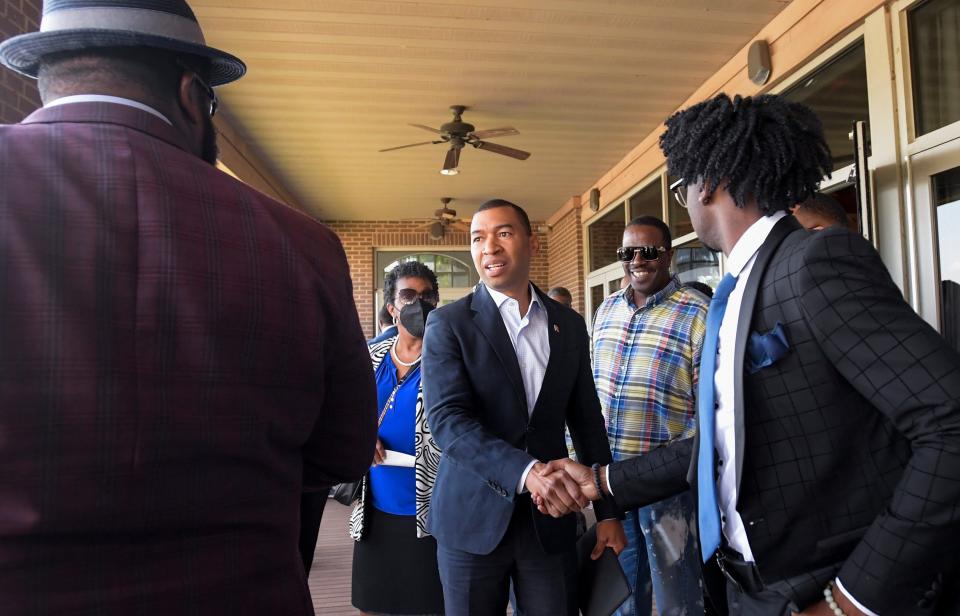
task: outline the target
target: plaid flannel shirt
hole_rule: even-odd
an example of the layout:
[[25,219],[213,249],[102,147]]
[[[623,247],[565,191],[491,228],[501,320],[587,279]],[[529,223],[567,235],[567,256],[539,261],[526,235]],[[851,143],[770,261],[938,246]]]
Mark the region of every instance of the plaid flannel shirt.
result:
[[597,391],[603,410],[614,461],[645,453],[674,439],[692,436],[695,429],[695,398],[701,349],[705,332],[708,301],[698,292],[683,287],[675,276],[664,289],[647,299],[643,306],[636,306],[629,288],[615,293],[605,299],[595,315],[593,334],[593,369]]

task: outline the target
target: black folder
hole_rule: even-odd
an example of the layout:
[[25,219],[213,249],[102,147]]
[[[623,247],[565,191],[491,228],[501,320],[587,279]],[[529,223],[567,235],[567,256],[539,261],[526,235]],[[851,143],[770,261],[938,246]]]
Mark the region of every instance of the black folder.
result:
[[577,542],[577,554],[579,566],[579,604],[583,616],[609,616],[616,611],[625,600],[630,596],[631,588],[617,557],[611,548],[606,548],[600,558],[595,561],[589,557],[596,544],[596,526],[592,526]]

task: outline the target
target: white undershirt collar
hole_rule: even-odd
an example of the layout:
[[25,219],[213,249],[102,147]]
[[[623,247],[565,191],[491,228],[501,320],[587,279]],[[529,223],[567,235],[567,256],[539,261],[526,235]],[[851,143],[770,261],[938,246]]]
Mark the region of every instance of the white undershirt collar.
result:
[[743,269],[760,248],[777,222],[788,214],[784,211],[779,211],[769,216],[763,216],[751,225],[741,236],[737,241],[726,260],[727,270],[731,275],[738,277]]
[[137,101],[125,98],[106,95],[88,94],[82,95],[72,95],[58,98],[45,104],[43,108],[48,108],[67,104],[89,102],[102,102],[123,105],[139,109],[153,115],[172,126],[172,124],[168,118],[155,109],[147,105]]

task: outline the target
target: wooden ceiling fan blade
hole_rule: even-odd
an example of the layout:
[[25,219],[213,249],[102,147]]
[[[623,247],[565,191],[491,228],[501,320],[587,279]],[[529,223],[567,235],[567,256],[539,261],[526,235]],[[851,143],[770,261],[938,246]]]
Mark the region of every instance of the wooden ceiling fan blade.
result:
[[475,147],[520,160],[525,160],[530,157],[530,153],[498,144],[480,141],[476,143]]
[[459,164],[460,152],[462,148],[453,146],[448,150],[443,168],[444,170],[457,169]]
[[418,128],[441,135],[444,134],[441,130],[437,129],[427,126],[419,124],[415,124],[411,123],[410,126]]
[[440,143],[444,141],[440,140],[438,141],[429,141],[410,144],[399,146],[378,150],[380,152],[385,152],[407,148]]
[[520,134],[518,130],[512,127],[503,127],[499,128],[476,131],[470,134],[477,139],[484,139],[497,138],[517,135]]

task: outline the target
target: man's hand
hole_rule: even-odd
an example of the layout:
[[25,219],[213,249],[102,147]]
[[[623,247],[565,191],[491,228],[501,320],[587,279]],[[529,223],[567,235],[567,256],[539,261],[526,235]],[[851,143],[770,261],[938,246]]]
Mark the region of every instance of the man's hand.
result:
[[525,486],[532,496],[540,511],[553,517],[558,518],[569,513],[580,510],[587,505],[589,501],[581,492],[578,485],[564,472],[547,472],[547,465],[537,461],[526,477]]
[[591,468],[578,463],[573,460],[568,458],[553,460],[546,465],[546,471],[551,473],[556,472],[563,472],[573,481],[577,484],[580,490],[586,498],[592,501],[600,499],[601,495],[597,492]]
[[[832,589],[833,597],[837,604],[847,616],[865,616],[864,612],[860,611],[845,595],[834,583]],[[794,613],[794,616],[833,616],[833,611],[824,599],[810,606],[800,613]]]
[[615,554],[619,555],[626,546],[627,540],[622,524],[619,520],[605,520],[597,522],[596,533],[597,531],[597,541],[595,547],[591,553],[591,559],[596,560],[601,556],[606,547],[612,548]]
[[376,442],[376,445],[374,454],[374,458],[372,466],[376,466],[382,463],[385,459],[386,451],[379,437]]

